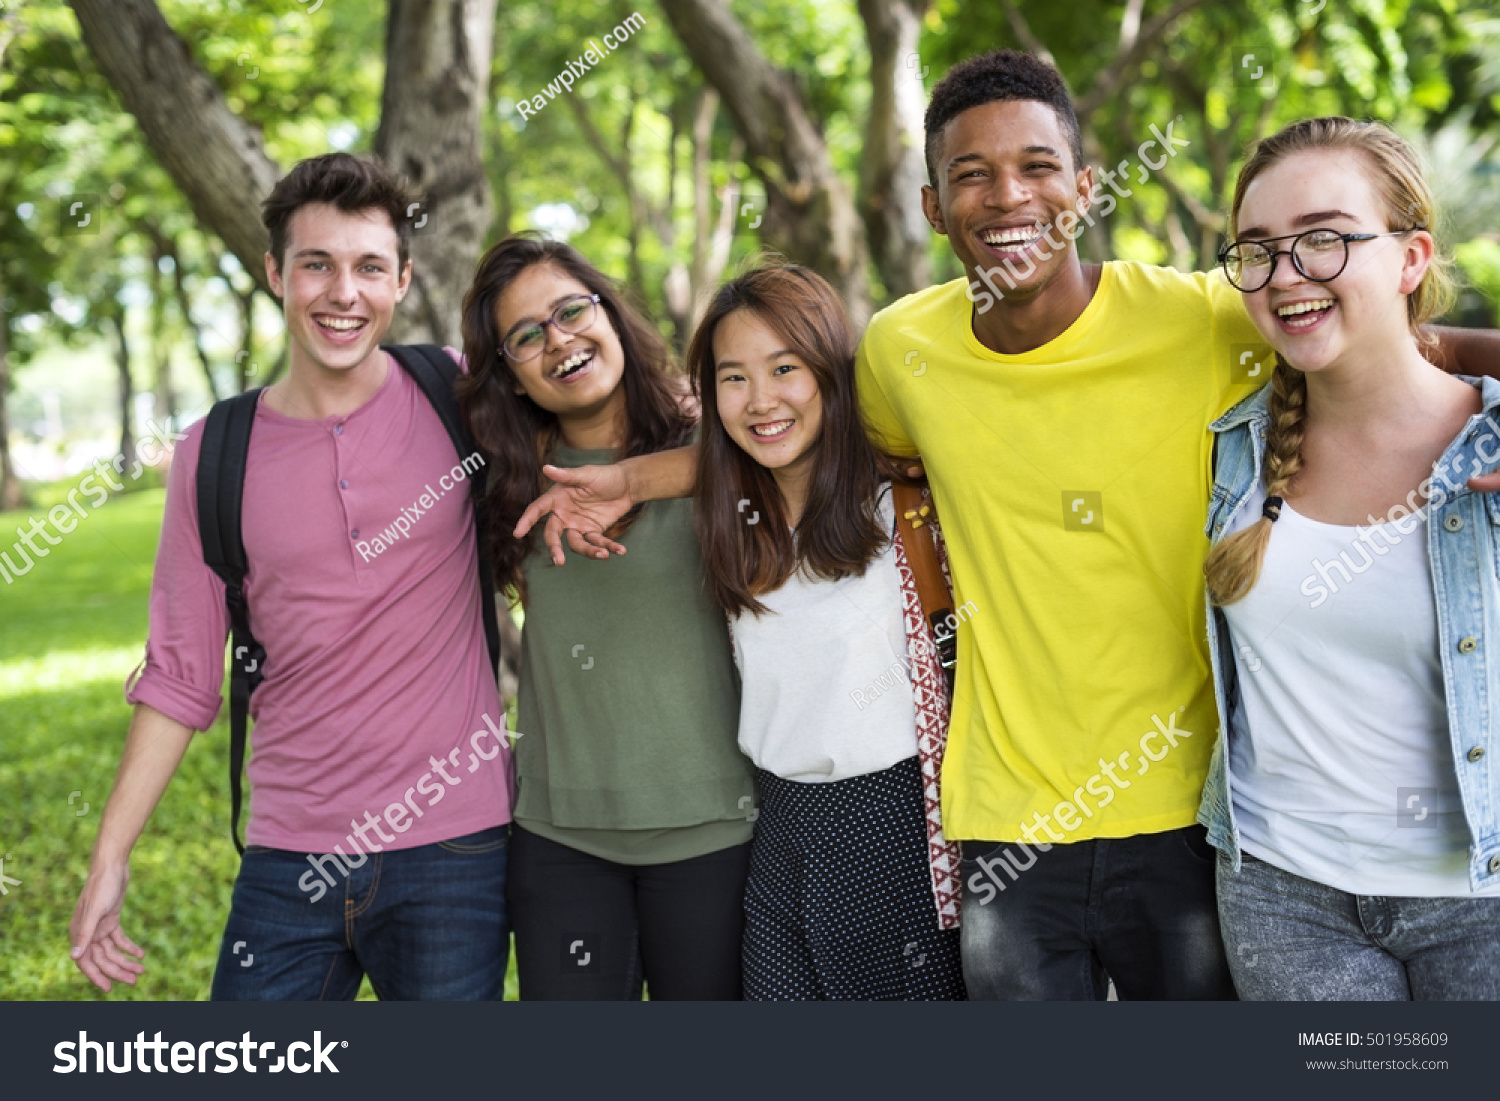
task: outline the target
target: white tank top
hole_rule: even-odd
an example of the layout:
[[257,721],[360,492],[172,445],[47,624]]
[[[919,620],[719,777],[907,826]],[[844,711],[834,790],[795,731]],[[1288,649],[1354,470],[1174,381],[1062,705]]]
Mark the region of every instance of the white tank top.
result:
[[[1419,897],[1469,897],[1468,854],[1470,839],[1456,780],[1438,644],[1436,610],[1427,548],[1426,513],[1370,528],[1346,527],[1310,520],[1286,505],[1273,529],[1259,581],[1245,599],[1226,608],[1240,687],[1229,760],[1233,808],[1246,852],[1304,878],[1353,894]],[[1242,511],[1233,528],[1243,528],[1261,515],[1262,488]]]

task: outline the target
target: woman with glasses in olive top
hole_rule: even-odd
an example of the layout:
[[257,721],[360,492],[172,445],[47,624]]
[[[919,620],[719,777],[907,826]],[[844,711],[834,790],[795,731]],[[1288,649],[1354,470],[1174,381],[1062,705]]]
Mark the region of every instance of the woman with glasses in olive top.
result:
[[543,463],[564,467],[603,463],[681,446],[694,435],[695,417],[684,408],[685,386],[674,386],[664,341],[604,276],[569,245],[519,234],[497,244],[483,258],[464,303],[462,336],[470,373],[460,392],[466,420],[489,465],[486,501],[496,584],[516,589],[525,609],[515,746],[518,783],[507,892],[523,999],[639,999],[643,981],[653,999],[739,999],[744,890],[753,820],[754,773],[737,746],[739,690],[724,618],[706,592],[689,500],[654,501],[628,516],[610,535],[629,552],[611,563],[580,558],[558,569],[534,535],[517,541],[510,533],[527,505],[545,489]]

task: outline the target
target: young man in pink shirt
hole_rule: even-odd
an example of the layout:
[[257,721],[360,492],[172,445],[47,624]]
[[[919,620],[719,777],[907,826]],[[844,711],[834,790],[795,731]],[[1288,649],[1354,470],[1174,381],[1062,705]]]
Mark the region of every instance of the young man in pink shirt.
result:
[[[252,703],[251,819],[213,985],[215,1000],[353,999],[366,973],[381,998],[458,1000],[501,998],[509,950],[505,900],[510,749],[484,631],[472,500],[451,439],[423,391],[378,345],[409,285],[407,195],[379,167],[344,153],[301,162],[263,204],[272,247],[265,260],[271,286],[282,300],[290,352],[289,373],[260,394],[250,439],[241,514],[248,569],[243,587],[252,625],[267,655]],[[190,428],[172,466],[152,596],[145,670],[126,695],[136,707],[114,791],[104,812],[87,879],[70,926],[73,960],[96,986],[136,982],[143,952],[119,927],[131,850],[194,735],[211,727],[219,708],[229,621],[223,582],[204,561],[195,488],[203,421]]]

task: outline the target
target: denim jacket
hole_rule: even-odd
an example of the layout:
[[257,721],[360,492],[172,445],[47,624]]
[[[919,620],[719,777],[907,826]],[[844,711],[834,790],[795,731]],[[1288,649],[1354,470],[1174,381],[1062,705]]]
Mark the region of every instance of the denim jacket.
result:
[[[1489,647],[1500,643],[1500,494],[1477,494],[1464,487],[1466,479],[1500,464],[1500,380],[1463,378],[1481,389],[1483,409],[1445,450],[1432,475],[1426,535],[1434,590],[1453,760],[1470,835],[1470,886],[1479,889],[1500,882],[1500,661],[1489,661]],[[1209,427],[1215,434],[1214,483],[1205,532],[1216,545],[1261,481],[1270,394],[1269,385],[1237,405]],[[1241,862],[1239,834],[1232,808],[1227,742],[1238,691],[1237,670],[1225,615],[1209,601],[1207,627],[1220,725],[1198,816],[1214,846],[1231,857],[1236,872]]]

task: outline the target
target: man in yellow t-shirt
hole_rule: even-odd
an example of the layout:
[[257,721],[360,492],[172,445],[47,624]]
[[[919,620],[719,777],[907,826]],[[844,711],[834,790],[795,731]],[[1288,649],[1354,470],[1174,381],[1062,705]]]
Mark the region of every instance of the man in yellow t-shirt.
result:
[[[1211,422],[1268,377],[1272,358],[1233,290],[1219,273],[1190,275],[1135,263],[1081,264],[1071,237],[1130,183],[1122,177],[1105,193],[1082,162],[1076,118],[1059,74],[1031,56],[1002,51],[960,63],[935,87],[927,115],[930,186],[923,189],[925,213],[964,264],[965,278],[903,298],[874,318],[859,349],[857,381],[870,434],[884,450],[922,457],[943,523],[959,608],[957,685],[942,781],[944,833],[963,844],[965,976],[971,998],[1102,998],[1112,977],[1122,998],[1233,998],[1217,926],[1213,855],[1195,818],[1217,722],[1207,651],[1201,567],[1209,544],[1202,532],[1211,484]],[[1165,146],[1182,143],[1168,126]]]

